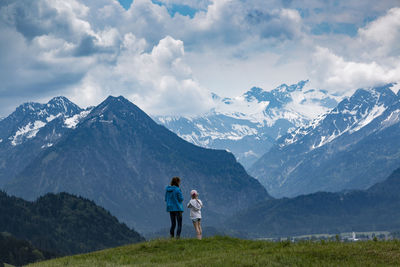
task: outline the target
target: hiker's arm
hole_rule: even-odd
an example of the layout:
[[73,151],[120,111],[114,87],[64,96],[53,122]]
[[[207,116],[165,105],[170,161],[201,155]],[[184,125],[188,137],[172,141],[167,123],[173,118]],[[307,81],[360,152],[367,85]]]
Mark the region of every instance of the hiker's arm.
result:
[[178,201],[182,203],[184,199],[181,191],[182,190],[178,190],[177,195]]
[[198,200],[197,199],[194,203],[193,207],[196,211],[200,210],[202,206]]

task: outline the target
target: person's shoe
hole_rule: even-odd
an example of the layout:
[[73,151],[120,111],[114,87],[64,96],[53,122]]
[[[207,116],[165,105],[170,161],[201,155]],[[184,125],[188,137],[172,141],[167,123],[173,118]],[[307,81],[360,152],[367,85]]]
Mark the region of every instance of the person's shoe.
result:
[[180,239],[180,236],[176,236],[176,239]]

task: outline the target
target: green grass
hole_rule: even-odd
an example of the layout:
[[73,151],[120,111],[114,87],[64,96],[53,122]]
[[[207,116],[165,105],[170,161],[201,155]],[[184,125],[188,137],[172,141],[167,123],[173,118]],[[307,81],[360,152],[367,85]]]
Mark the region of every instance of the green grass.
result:
[[200,241],[195,239],[169,240],[155,240],[86,254],[71,256],[33,264],[28,266],[162,266],[283,266],[400,266],[400,241],[380,241],[376,242],[370,241],[349,243],[333,242],[301,242],[297,243],[242,240],[228,237],[211,237]]

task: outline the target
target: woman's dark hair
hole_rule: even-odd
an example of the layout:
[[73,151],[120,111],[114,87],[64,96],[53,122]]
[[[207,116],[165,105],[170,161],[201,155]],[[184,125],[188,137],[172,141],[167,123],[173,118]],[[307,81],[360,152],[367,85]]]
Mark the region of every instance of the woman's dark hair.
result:
[[180,182],[180,178],[178,177],[173,177],[171,181],[171,186],[175,186],[179,187]]

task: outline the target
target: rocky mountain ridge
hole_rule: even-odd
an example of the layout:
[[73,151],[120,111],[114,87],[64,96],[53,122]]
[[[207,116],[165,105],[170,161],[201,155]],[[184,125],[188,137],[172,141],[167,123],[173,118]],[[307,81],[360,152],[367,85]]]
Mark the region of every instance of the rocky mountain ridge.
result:
[[0,121],[0,187],[8,182],[31,161],[45,149],[52,146],[55,143],[64,135],[72,129],[80,117],[84,117],[90,111],[82,109],[64,97],[55,97],[45,104],[36,103],[32,102],[23,104],[16,108],[16,110],[7,117]]
[[308,88],[308,80],[289,85],[283,84],[270,91],[266,91],[258,87],[254,87],[240,96],[233,98],[221,97],[213,93],[214,108],[205,114],[193,117],[177,116],[158,116],[153,119],[177,134],[182,138],[194,144],[209,148],[226,149],[234,154],[239,162],[248,168],[271,147],[278,138],[286,134],[289,129],[299,127],[307,124],[319,114],[323,113],[336,106],[341,97],[329,94],[327,91]]
[[336,108],[316,119],[307,126],[298,128],[278,140],[275,146],[250,168],[250,173],[259,179],[273,196],[278,197],[286,196],[290,197],[320,191],[329,191],[333,192],[345,189],[364,189],[384,179],[400,164],[400,147],[396,141],[400,135],[400,98],[391,90],[393,83],[384,86],[357,90],[352,96],[341,101]]

